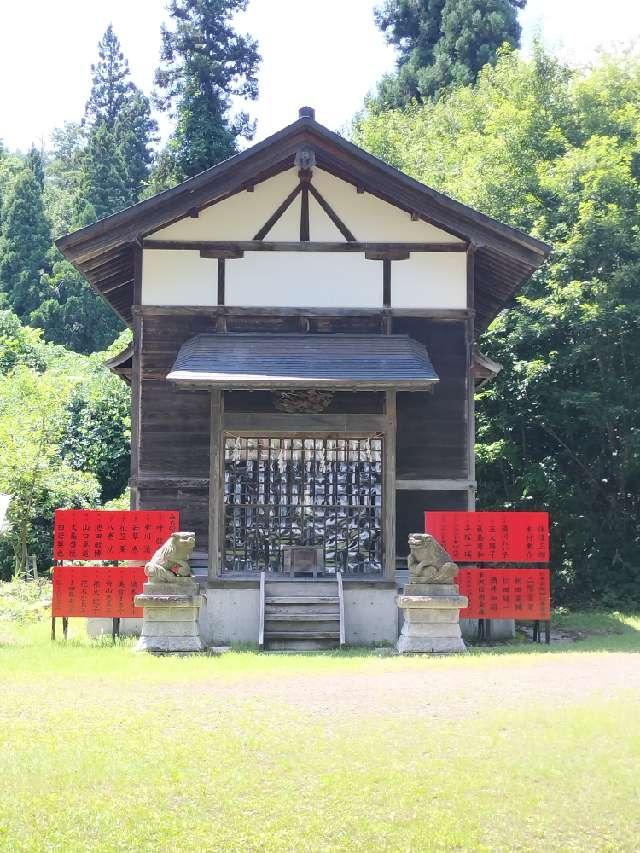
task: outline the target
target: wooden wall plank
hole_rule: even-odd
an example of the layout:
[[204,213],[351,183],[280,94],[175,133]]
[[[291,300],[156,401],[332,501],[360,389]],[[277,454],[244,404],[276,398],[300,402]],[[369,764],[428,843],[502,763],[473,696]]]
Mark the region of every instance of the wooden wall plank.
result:
[[213,580],[220,576],[223,566],[224,538],[224,434],[223,430],[224,414],[224,393],[220,391],[212,391],[210,397],[210,470],[208,503],[209,523],[208,574],[209,580]]
[[384,441],[383,516],[384,573],[386,578],[392,581],[395,577],[396,565],[396,391],[387,391],[385,402],[385,416],[386,424]]

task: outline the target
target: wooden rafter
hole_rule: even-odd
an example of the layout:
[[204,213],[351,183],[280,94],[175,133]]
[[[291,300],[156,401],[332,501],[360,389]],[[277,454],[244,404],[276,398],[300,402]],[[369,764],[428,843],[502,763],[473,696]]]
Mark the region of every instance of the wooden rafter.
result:
[[255,241],[260,241],[264,239],[271,229],[287,210],[297,196],[301,191],[301,184],[298,184],[289,194],[285,200],[278,207],[256,234],[253,239]]
[[356,242],[356,238],[346,225],[342,221],[335,212],[331,206],[324,198],[318,190],[310,182],[309,186],[309,190],[323,210],[348,242]]

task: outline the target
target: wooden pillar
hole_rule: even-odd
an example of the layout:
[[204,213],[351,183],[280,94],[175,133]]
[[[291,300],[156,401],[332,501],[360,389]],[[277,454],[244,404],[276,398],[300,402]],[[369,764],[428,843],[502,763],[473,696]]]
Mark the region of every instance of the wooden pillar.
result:
[[143,317],[141,313],[141,304],[143,249],[138,243],[133,247],[134,257],[134,265],[133,314],[133,341],[131,391],[131,474],[130,509],[140,509],[139,488],[138,484],[140,472],[141,422],[142,370],[143,344]]
[[466,376],[467,392],[466,418],[467,422],[467,471],[470,484],[467,494],[467,509],[472,512],[475,508],[475,500],[476,496],[474,483],[475,479],[475,392],[474,369],[474,337],[475,333],[474,324],[475,276],[476,248],[471,244],[467,251],[467,302],[468,316],[466,324],[467,366]]
[[396,390],[387,390],[385,398],[385,433],[384,437],[383,498],[383,527],[384,569],[385,577],[391,580],[395,579],[396,559],[396,400]]
[[210,420],[210,467],[209,490],[209,514],[208,573],[209,581],[219,577],[222,571],[224,538],[224,396],[222,391],[214,390],[211,393]]

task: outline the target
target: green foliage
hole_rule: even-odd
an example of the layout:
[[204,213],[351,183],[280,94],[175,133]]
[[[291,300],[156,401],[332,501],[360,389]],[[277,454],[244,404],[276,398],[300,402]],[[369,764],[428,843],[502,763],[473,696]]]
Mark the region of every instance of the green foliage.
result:
[[513,310],[499,316],[480,342],[487,354],[504,364],[504,371],[478,396],[477,411],[479,501],[485,508],[549,508],[553,517],[556,596],[568,601],[640,602],[640,289],[640,186],[637,181],[640,144],[640,60],[635,56],[605,57],[593,71],[573,73],[538,50],[532,61],[523,63],[513,52],[503,52],[496,66],[483,69],[475,87],[458,90],[437,103],[364,117],[354,131],[355,141],[426,183],[553,243],[555,250],[547,265],[526,285]]
[[[8,311],[0,311],[0,491],[13,496],[9,512],[12,529],[10,535],[0,538],[0,576],[9,577],[17,566],[22,572],[27,553],[37,555],[39,567],[44,568],[51,563],[51,536],[54,508],[61,506],[93,506],[121,495],[126,486],[129,468],[130,419],[129,414],[129,388],[102,365],[110,353],[99,353],[87,358],[42,341],[42,332],[21,325],[17,317]],[[114,346],[127,344],[130,334],[128,330]]]
[[119,40],[115,34],[112,24],[109,25],[98,45],[98,62],[91,65],[92,83],[90,95],[85,108],[85,119],[92,125],[105,124],[109,130],[113,131],[116,121],[127,102],[135,90],[135,86],[131,80],[128,62],[121,49]]
[[248,0],[170,0],[169,11],[175,22],[174,30],[163,26],[161,64],[156,74],[156,84],[161,93],[157,103],[164,110],[175,110],[177,127],[160,159],[154,182],[158,189],[179,182],[200,172],[237,152],[237,137],[251,138],[255,127],[244,112],[231,117],[232,98],[256,99],[258,94],[257,71],[260,60],[256,43],[250,36],[237,34],[231,24],[232,16],[246,8]]
[[66,408],[67,420],[60,446],[61,456],[69,466],[79,471],[88,471],[95,475],[101,485],[101,501],[111,501],[121,495],[127,485],[130,472],[130,392],[125,383],[117,376],[99,370],[82,382],[77,384],[70,396]]
[[43,276],[42,303],[30,316],[31,324],[42,329],[46,340],[63,345],[79,353],[89,353],[105,349],[122,329],[123,324],[119,317],[90,286],[83,277],[57,250],[53,249],[50,254],[51,262],[51,272]]
[[18,364],[22,364],[39,371],[44,370],[45,366],[41,331],[24,326],[20,322],[17,316],[8,310],[0,310],[0,374],[6,374]]
[[74,470],[60,458],[60,442],[63,426],[63,410],[60,405],[60,397],[64,398],[69,380],[57,372],[38,373],[20,364],[10,373],[0,377],[0,445],[4,449],[0,459],[0,491],[11,495],[11,501],[8,512],[9,532],[4,535],[13,553],[13,571],[17,576],[25,573],[28,553],[36,553],[41,564],[50,551],[53,510],[59,506],[84,506],[97,503],[99,493],[98,483],[92,474]]
[[27,162],[20,171],[7,195],[2,212],[2,230],[0,240],[0,290],[6,294],[8,304],[23,320],[39,305],[42,297],[41,277],[47,266],[47,254],[51,241],[50,225],[44,213],[42,187],[37,176]]
[[382,79],[374,103],[378,109],[388,109],[407,105],[414,99],[421,101],[439,96],[453,88],[473,83],[484,65],[495,63],[498,51],[505,43],[513,47],[519,46],[521,30],[517,20],[517,10],[526,6],[526,0],[386,0],[385,4],[375,11],[376,23],[385,34],[387,41],[398,49],[398,72]]

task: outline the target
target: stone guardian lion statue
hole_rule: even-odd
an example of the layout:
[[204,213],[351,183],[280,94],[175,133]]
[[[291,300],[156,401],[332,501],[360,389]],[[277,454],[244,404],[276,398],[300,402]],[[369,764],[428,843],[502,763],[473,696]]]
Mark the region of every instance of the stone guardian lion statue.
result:
[[145,566],[145,574],[151,581],[164,582],[174,582],[178,579],[191,577],[191,571],[188,561],[195,546],[195,532],[173,532],[170,537],[154,554],[149,562]]
[[409,584],[423,584],[427,583],[440,584],[452,584],[454,579],[458,572],[458,567],[451,559],[449,555],[442,547],[433,536],[429,534],[414,533],[409,536],[410,553],[408,558],[409,578]]

